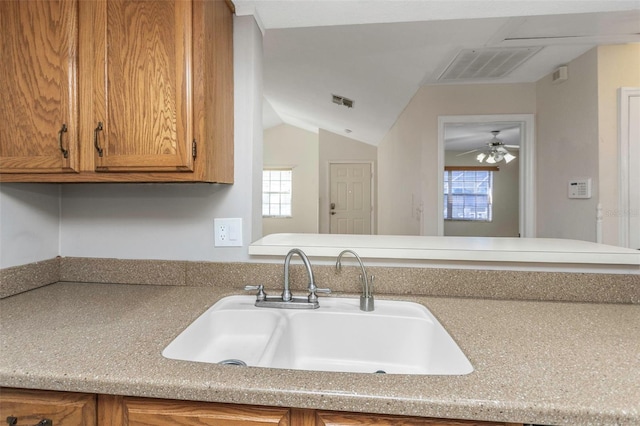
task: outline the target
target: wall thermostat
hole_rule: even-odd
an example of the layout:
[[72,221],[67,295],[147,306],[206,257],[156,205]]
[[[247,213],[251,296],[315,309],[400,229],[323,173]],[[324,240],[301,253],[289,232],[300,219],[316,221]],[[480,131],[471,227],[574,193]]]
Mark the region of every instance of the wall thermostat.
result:
[[580,179],[570,180],[568,183],[568,198],[573,199],[586,199],[591,198],[591,178]]

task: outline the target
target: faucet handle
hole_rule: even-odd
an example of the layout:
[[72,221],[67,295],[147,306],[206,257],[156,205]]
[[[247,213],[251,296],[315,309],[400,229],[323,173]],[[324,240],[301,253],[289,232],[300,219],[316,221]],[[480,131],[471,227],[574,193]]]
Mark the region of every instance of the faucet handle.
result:
[[317,303],[318,299],[316,292],[317,293],[331,293],[331,290],[327,288],[320,288],[316,287],[314,283],[310,283],[309,288],[309,293],[307,298],[310,303]]
[[264,291],[264,285],[260,284],[261,285],[246,285],[244,288],[245,291],[257,290],[256,297],[256,301],[262,301],[266,300],[266,294]]

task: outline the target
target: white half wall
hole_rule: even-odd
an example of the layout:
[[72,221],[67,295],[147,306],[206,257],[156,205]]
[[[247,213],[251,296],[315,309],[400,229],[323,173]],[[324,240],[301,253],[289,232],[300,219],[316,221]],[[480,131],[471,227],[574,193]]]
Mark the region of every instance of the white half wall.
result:
[[[252,15],[234,18],[234,32],[235,172],[234,185],[188,184],[92,184],[64,185],[62,191],[61,244],[60,254],[64,256],[146,259],[221,261],[248,261],[248,244],[262,236],[260,206],[261,194],[262,146],[262,35]],[[228,217],[243,218],[243,247],[215,248],[213,219]]]
[[55,258],[59,252],[60,185],[50,184],[12,184],[2,183],[0,187],[0,269]]
[[311,132],[286,124],[282,124],[264,131],[264,168],[291,168],[293,185],[292,190],[292,218],[263,218],[263,235],[277,233],[319,233],[318,213],[319,191],[318,172],[319,150],[318,134]]

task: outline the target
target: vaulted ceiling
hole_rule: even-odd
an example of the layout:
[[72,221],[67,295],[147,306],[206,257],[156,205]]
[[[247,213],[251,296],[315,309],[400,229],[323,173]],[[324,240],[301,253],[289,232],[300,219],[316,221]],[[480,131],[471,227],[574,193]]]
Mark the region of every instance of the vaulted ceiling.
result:
[[[254,14],[264,33],[264,72],[265,128],[284,122],[313,131],[320,128],[374,145],[379,143],[419,88],[424,84],[517,83],[534,82],[597,45],[640,42],[640,1],[496,1],[380,0],[235,0],[237,15]],[[456,64],[457,70],[450,80],[441,77],[463,50],[475,57]],[[354,101],[352,109],[332,102],[332,95],[340,95]],[[489,71],[502,68],[508,72],[498,77]],[[527,58],[519,57],[521,47],[532,55]],[[509,49],[516,49],[511,57]]]

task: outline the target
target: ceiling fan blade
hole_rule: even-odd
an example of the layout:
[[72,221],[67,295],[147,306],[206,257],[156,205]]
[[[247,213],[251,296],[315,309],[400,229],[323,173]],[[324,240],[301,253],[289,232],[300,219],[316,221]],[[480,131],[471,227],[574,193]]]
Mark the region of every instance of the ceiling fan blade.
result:
[[475,149],[473,150],[468,151],[461,153],[460,153],[455,156],[460,156],[468,154],[482,150],[480,149]]
[[503,145],[504,147],[512,149],[518,149],[521,147],[518,145]]

